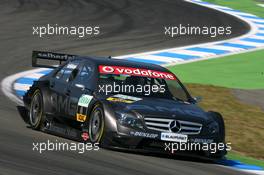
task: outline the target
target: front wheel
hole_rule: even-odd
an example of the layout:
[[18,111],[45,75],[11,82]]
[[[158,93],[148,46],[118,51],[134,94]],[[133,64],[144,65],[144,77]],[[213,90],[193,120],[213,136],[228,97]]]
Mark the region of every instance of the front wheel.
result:
[[99,145],[102,141],[102,136],[103,138],[105,124],[103,108],[98,103],[93,109],[90,116],[89,123],[89,131],[88,129],[90,141],[92,143],[99,143]]
[[36,90],[33,95],[32,98],[30,106],[29,117],[29,121],[32,128],[36,130],[41,129],[42,126],[45,120],[45,118],[43,108],[43,98],[42,94],[40,90]]
[[[225,141],[225,127],[224,120],[221,114],[217,112],[211,111],[209,111],[209,113],[216,122],[218,123],[219,127],[218,139],[218,143],[219,143],[223,144],[222,143],[226,144]],[[224,149],[220,150],[217,151],[217,153],[213,153],[213,154],[208,153],[208,156],[213,159],[220,159],[224,158],[224,157],[227,153],[226,146]]]
[[209,111],[209,112],[213,118],[219,125],[219,142],[223,142],[224,144],[225,140],[225,127],[224,120],[221,114],[217,112],[211,111]]

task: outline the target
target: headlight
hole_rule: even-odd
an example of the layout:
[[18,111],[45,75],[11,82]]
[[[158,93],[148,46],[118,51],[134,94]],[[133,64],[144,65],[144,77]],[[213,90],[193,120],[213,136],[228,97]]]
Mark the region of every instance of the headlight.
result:
[[143,128],[143,124],[140,118],[137,118],[139,117],[135,115],[137,114],[129,113],[117,113],[117,120],[121,125],[135,128],[139,128],[141,129]]
[[219,132],[219,126],[217,122],[214,121],[210,123],[207,127],[210,134],[215,134]]

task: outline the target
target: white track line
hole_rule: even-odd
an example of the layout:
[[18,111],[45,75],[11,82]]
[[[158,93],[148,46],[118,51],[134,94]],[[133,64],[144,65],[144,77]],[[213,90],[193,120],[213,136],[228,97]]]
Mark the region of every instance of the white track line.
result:
[[243,170],[241,171],[255,174],[260,175],[264,175],[264,171],[258,170]]
[[245,15],[247,16],[258,17],[255,15],[243,12],[230,11],[230,14],[237,15]]
[[249,20],[253,22],[260,22],[264,23],[264,19],[259,19],[247,18]]

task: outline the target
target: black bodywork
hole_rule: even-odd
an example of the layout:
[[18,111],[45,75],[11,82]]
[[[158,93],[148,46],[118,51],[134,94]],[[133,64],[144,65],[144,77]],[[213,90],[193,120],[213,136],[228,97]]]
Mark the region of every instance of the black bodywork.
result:
[[[155,152],[166,153],[164,144],[169,142],[160,140],[162,131],[152,129],[146,125],[147,121],[146,118],[154,119],[165,119],[169,121],[184,121],[196,124],[200,124],[201,129],[198,133],[188,135],[189,142],[197,142],[201,143],[209,140],[216,143],[225,142],[225,135],[224,126],[221,115],[216,112],[206,112],[199,107],[196,100],[185,90],[188,95],[188,102],[180,102],[167,99],[162,99],[149,97],[145,97],[141,100],[131,104],[114,102],[108,100],[103,96],[97,92],[97,84],[99,75],[98,68],[99,65],[121,66],[148,69],[165,72],[171,72],[165,68],[158,65],[137,62],[120,59],[90,57],[70,56],[66,55],[63,59],[60,56],[57,60],[52,56],[42,57],[45,59],[60,61],[62,64],[46,75],[35,81],[30,89],[24,96],[23,99],[25,106],[29,108],[33,94],[38,88],[43,96],[43,104],[44,112],[47,117],[46,131],[49,132],[52,123],[56,123],[55,131],[59,127],[66,127],[65,132],[73,138],[78,140],[82,131],[86,129],[88,120],[80,122],[76,120],[76,113],[78,106],[78,100],[83,94],[87,94],[93,96],[93,98],[85,112],[88,118],[94,106],[99,104],[103,107],[105,120],[104,138],[102,141],[101,146],[105,147],[148,151]],[[144,128],[135,128],[120,124],[117,120],[118,113],[130,113],[132,112],[140,117],[143,124]],[[203,151],[187,151],[175,152],[180,154],[183,153],[194,155],[207,156],[213,158],[221,158],[226,154],[226,150],[218,151],[213,155]],[[73,63],[77,65],[67,77],[61,78],[56,77],[60,71],[66,66]],[[210,133],[207,127],[209,124],[216,121],[219,125],[221,130],[216,133]],[[79,78],[80,73],[84,66],[88,66],[89,74],[84,81]],[[36,51],[33,54],[33,66],[36,66]],[[74,132],[70,134],[72,130],[80,131],[80,133]]]

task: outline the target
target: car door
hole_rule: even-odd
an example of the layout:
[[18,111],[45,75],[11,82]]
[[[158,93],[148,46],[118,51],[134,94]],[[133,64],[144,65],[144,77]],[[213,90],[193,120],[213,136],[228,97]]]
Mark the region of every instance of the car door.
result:
[[53,110],[55,114],[59,116],[63,116],[67,117],[67,110],[69,106],[68,101],[71,92],[69,86],[71,83],[71,78],[73,71],[79,70],[78,69],[78,65],[79,67],[80,61],[78,60],[74,60],[69,62],[65,65],[56,73],[54,75],[50,80],[50,89],[52,93],[51,98],[53,106]]
[[86,64],[85,64],[81,67],[79,72],[75,79],[72,82],[70,86],[71,92],[71,94],[69,100],[69,104],[68,113],[71,117],[75,119],[76,118],[76,114],[81,114],[81,113],[85,115],[88,107],[86,106],[78,107],[79,99],[80,101],[81,97],[88,98],[92,99],[92,91],[89,85],[89,84],[94,83],[91,81],[94,71],[94,67],[86,61]]

